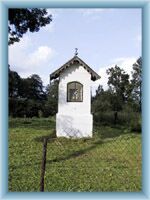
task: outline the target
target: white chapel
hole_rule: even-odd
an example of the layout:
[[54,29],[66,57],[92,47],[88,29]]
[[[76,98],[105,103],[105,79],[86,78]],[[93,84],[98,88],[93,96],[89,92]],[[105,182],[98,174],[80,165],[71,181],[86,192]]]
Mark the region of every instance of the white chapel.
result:
[[77,48],[74,57],[67,62],[62,66],[51,74],[50,75],[50,80],[54,79],[59,78],[58,104],[58,112],[56,115],[56,133],[57,137],[77,138],[88,137],[92,137],[93,125],[93,117],[91,113],[91,80],[94,81],[101,77],[93,70],[82,60],[78,56]]

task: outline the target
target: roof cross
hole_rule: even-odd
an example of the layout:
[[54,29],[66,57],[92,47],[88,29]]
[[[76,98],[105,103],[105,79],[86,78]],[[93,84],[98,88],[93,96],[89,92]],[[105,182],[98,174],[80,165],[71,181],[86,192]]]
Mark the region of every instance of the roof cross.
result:
[[75,56],[79,55],[78,54],[78,48],[75,48]]

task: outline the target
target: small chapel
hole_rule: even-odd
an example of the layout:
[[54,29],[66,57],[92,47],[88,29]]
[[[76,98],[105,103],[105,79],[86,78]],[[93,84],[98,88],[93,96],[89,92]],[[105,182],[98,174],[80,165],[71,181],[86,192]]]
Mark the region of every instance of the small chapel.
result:
[[56,115],[56,137],[78,138],[87,137],[92,137],[93,127],[93,117],[91,113],[91,80],[94,81],[98,80],[101,77],[78,56],[77,48],[76,47],[74,57],[72,58],[58,69],[51,74],[50,75],[50,81],[54,79],[59,78],[58,97],[58,112]]

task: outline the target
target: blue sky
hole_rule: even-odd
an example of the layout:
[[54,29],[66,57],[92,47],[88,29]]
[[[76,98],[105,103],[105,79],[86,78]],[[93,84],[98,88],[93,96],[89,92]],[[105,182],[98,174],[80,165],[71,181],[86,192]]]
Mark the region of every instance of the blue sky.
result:
[[132,65],[141,54],[142,26],[142,13],[141,9],[115,9],[108,8],[106,9],[48,9],[48,13],[52,14],[53,20],[50,24],[43,28],[37,33],[26,33],[20,42],[10,46],[9,49],[9,62],[11,69],[17,71],[21,77],[27,77],[32,74],[38,74],[42,79],[45,86],[49,83],[49,74],[58,68],[74,56],[74,49],[78,47],[79,57],[83,60],[101,76],[101,79],[92,84],[94,90],[98,84],[102,84],[107,89],[107,80],[106,69],[117,64],[130,74],[132,69]]

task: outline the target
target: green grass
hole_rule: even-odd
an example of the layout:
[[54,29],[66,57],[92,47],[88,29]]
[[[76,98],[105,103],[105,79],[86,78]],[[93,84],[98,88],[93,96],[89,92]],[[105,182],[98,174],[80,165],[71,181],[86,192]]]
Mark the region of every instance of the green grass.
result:
[[40,185],[40,179],[42,155],[43,141],[44,136],[48,138],[46,171],[45,178],[45,191],[104,191],[140,191],[142,187],[141,184],[141,134],[128,132],[128,130],[122,127],[110,127],[106,126],[98,127],[94,127],[94,137],[91,139],[75,139],[55,138],[54,136],[55,120],[51,118],[44,119],[38,119],[34,118],[32,119],[10,119],[9,125],[10,129],[9,134],[9,191],[39,191]]

